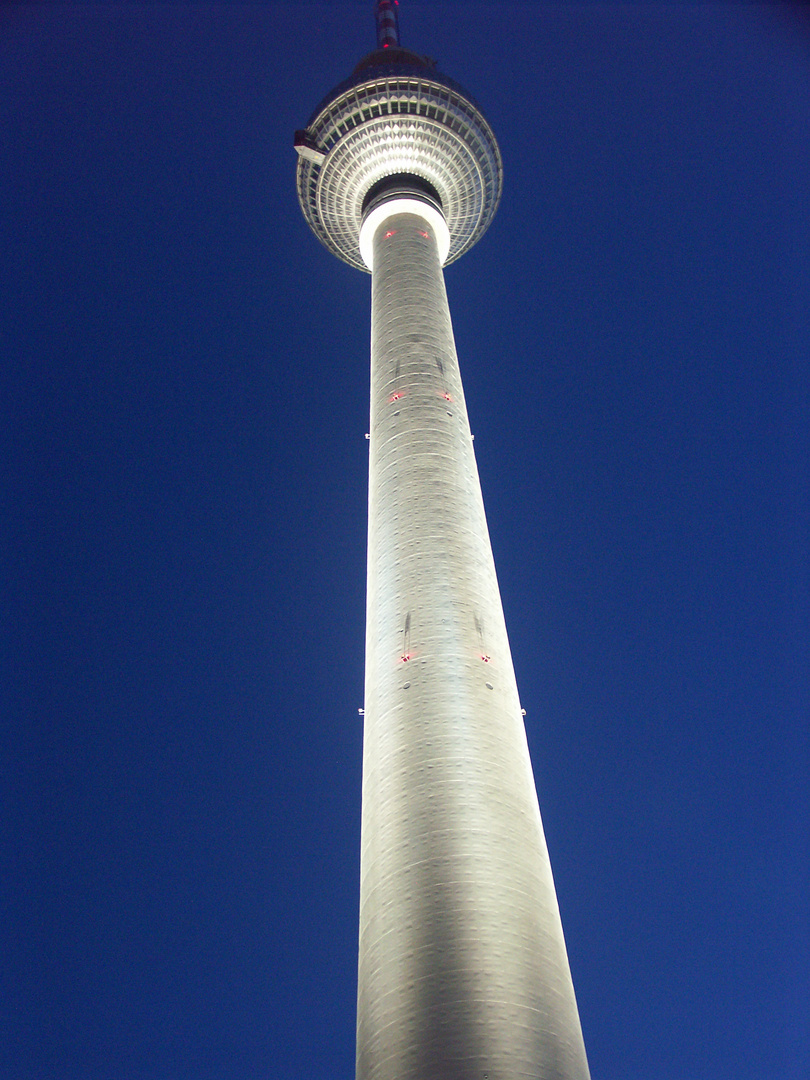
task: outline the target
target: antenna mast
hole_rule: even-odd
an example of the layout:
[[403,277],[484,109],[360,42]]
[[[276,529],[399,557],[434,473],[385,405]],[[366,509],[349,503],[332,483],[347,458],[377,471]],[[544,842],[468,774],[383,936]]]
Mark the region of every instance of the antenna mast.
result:
[[399,46],[399,35],[397,10],[398,0],[377,0],[376,5],[377,49],[385,49]]

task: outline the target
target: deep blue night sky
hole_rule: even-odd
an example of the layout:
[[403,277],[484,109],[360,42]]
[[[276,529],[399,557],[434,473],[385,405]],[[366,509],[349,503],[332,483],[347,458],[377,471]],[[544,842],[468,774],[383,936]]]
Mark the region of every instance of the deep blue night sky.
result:
[[[292,133],[373,44],[372,0],[325,3],[6,4],[0,12],[0,323],[2,438],[2,931],[0,1077],[16,1080],[345,1080],[353,1076],[365,564],[369,279],[332,258],[307,230],[295,198]],[[808,800],[810,668],[810,18],[799,4],[497,3],[401,0],[402,43],[432,56],[480,102],[502,143],[505,195],[491,231],[446,277],[503,597],[593,1080],[805,1080],[810,1073],[810,807]]]

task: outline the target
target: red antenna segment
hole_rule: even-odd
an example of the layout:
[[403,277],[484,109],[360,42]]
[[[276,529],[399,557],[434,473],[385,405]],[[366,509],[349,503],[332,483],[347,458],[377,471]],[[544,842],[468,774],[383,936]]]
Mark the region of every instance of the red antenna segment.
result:
[[398,0],[377,0],[376,5],[377,45],[378,49],[385,49],[399,46],[398,16],[397,12]]

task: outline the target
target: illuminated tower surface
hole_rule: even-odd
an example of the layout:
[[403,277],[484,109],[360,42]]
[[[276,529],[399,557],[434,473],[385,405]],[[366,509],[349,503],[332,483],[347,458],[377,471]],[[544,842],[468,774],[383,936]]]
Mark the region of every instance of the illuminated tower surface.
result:
[[394,0],[377,3],[378,46],[318,108],[305,130],[296,133],[298,194],[305,217],[320,240],[341,259],[372,274],[369,515],[356,1080],[587,1080],[589,1075],[487,529],[442,271],[479,239],[493,218],[501,194],[502,160],[491,127],[465,91],[427,60],[400,47]]

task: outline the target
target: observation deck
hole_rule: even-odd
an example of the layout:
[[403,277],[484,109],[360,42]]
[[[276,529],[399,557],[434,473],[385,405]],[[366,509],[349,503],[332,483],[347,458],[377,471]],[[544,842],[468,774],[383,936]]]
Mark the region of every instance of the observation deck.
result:
[[297,191],[304,216],[319,239],[332,253],[356,268],[366,270],[359,245],[364,200],[371,189],[385,178],[403,174],[424,179],[437,194],[451,237],[446,263],[454,262],[482,236],[494,217],[502,191],[502,159],[493,132],[477,105],[459,85],[436,70],[433,62],[398,46],[376,50],[361,61],[350,78],[338,85],[316,110],[305,130],[296,132],[295,144],[298,152]]

